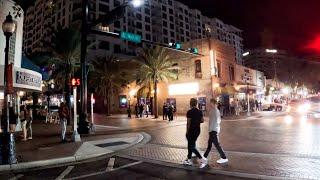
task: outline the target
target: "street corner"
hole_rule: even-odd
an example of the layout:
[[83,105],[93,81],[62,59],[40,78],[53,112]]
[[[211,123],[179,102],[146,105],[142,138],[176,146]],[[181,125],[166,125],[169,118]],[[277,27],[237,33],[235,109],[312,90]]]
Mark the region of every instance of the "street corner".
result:
[[[81,145],[71,147],[67,144],[63,146],[61,145],[50,147],[45,150],[41,150],[33,151],[34,159],[28,159],[28,161],[10,165],[0,165],[0,173],[3,173],[11,171],[24,171],[30,169],[34,169],[72,163],[88,160],[101,157],[110,154],[115,153],[119,151],[124,150],[137,145],[146,143],[150,140],[150,136],[146,133],[128,133],[126,134],[121,134],[108,136],[92,137],[87,139],[89,140],[84,139]],[[35,159],[39,156],[43,156],[45,158]]]

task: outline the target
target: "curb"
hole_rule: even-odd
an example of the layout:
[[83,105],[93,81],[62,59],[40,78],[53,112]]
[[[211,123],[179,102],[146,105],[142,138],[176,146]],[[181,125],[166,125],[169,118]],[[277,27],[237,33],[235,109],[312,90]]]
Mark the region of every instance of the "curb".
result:
[[[87,160],[100,157],[105,155],[112,154],[118,151],[122,151],[135,146],[144,141],[145,137],[148,139],[148,134],[144,133],[136,133],[138,136],[137,140],[130,144],[127,148],[118,150],[116,151],[112,151],[104,153],[91,154],[81,155],[75,155],[66,157],[58,158],[43,160],[34,161],[28,162],[24,162],[16,164],[8,165],[0,165],[0,171],[1,173],[7,171],[12,171],[32,169],[41,167],[58,165],[59,164],[65,164],[78,162]],[[133,133],[128,133],[131,134]]]

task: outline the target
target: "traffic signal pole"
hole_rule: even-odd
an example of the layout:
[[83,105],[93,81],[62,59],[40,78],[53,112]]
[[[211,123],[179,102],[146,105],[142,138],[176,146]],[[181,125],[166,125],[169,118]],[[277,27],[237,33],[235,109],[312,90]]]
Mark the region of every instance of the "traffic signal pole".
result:
[[89,124],[87,120],[87,73],[86,66],[87,62],[86,58],[87,54],[87,39],[89,27],[88,26],[88,0],[82,0],[82,16],[81,37],[81,58],[80,62],[81,72],[81,89],[80,93],[81,95],[80,99],[81,105],[81,112],[79,118],[79,123],[78,132],[81,134],[88,134],[89,132]]

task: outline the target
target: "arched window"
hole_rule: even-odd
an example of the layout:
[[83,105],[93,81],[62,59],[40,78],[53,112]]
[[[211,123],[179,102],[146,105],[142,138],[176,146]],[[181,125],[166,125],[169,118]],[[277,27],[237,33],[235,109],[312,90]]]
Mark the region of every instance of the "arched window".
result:
[[202,78],[202,73],[201,64],[201,60],[196,60],[195,63],[195,78]]

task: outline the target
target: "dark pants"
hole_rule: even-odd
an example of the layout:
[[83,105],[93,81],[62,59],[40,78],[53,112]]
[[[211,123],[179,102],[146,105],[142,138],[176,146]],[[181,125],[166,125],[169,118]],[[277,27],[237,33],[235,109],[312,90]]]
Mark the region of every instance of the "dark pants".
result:
[[226,159],[226,156],[224,152],[219,143],[218,137],[217,136],[217,132],[215,131],[213,131],[209,133],[209,137],[207,150],[206,151],[204,155],[205,158],[207,158],[210,151],[211,151],[212,145],[213,143],[216,149],[217,149],[219,153],[221,158]]
[[192,155],[192,153],[195,153],[196,156],[201,159],[202,157],[196,148],[196,141],[199,135],[200,135],[200,131],[195,131],[197,132],[189,132],[186,136],[186,137],[188,141],[188,153],[187,158],[190,159],[191,159]]
[[172,121],[173,119],[173,113],[170,113],[169,111],[168,115],[169,121]]
[[167,120],[167,112],[164,111],[163,114],[163,120]]

